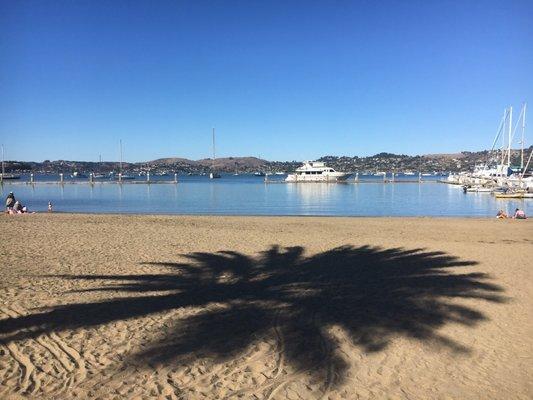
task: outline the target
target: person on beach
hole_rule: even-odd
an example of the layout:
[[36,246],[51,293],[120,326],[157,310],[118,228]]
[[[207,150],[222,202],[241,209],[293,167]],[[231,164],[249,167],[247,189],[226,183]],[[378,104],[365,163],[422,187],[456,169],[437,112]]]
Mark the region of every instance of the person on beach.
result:
[[6,200],[6,211],[8,212],[12,210],[15,204],[16,200],[14,195],[13,192],[10,192],[7,197]]
[[496,216],[497,219],[503,219],[508,218],[507,214],[502,210],[499,210]]
[[518,208],[516,208],[513,218],[516,219],[527,219],[526,215],[524,211]]
[[21,203],[17,200],[14,204],[13,206],[13,210],[14,212],[19,214],[24,212],[23,209],[24,208]]

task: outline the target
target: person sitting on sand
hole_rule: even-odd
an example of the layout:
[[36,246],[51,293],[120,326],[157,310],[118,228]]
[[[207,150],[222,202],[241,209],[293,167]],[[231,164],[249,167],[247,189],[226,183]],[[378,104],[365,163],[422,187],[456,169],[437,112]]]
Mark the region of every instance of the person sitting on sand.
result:
[[14,192],[10,192],[7,197],[6,200],[6,211],[8,211],[12,210],[16,201],[15,197],[13,193]]
[[496,216],[496,218],[500,219],[504,219],[509,217],[507,215],[503,210],[499,210]]
[[516,208],[513,218],[516,219],[525,219],[527,218],[525,212],[522,210],[518,208]]
[[23,207],[21,203],[17,200],[14,204],[13,209],[14,213],[21,214],[19,213],[23,213]]

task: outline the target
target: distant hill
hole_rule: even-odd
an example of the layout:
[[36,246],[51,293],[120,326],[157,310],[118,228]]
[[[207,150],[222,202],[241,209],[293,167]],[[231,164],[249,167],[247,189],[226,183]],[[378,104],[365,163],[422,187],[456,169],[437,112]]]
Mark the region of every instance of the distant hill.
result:
[[224,158],[217,158],[213,163],[212,159],[191,160],[183,158],[163,158],[143,163],[149,167],[199,167],[207,170],[213,167],[218,171],[227,172],[233,172],[237,170],[259,170],[270,163],[266,160],[261,159],[254,157],[226,157]]
[[199,163],[198,161],[190,160],[191,159],[181,158],[172,157],[170,158],[162,158],[146,162],[145,164],[157,166],[163,166],[168,165],[181,164],[198,165]]
[[217,168],[224,170],[232,170],[242,168],[259,168],[263,167],[269,163],[268,161],[254,157],[228,157],[226,158],[217,158],[214,163],[212,159],[207,159],[199,160],[198,163],[203,166],[210,167],[213,165]]
[[[321,157],[317,160],[325,162],[330,166],[340,171],[350,172],[405,171],[434,172],[432,171],[453,172],[471,170],[475,164],[497,162],[501,159],[497,152],[484,151],[470,152],[431,154],[412,156],[382,152],[368,157],[350,156],[338,156],[330,155]],[[179,157],[168,157],[145,162],[133,163],[123,163],[123,171],[130,173],[142,173],[148,171],[156,173],[188,173],[193,174],[210,172],[214,169],[218,172],[235,173],[249,173],[258,171],[267,172],[291,172],[301,165],[301,161],[269,161],[255,157],[230,157],[218,158],[214,161],[210,159],[192,160]],[[119,172],[119,162],[94,162],[58,160],[54,161],[46,160],[42,162],[32,162],[6,161],[5,167],[6,172],[70,173],[75,172]],[[520,165],[520,150],[514,149],[511,156],[512,165]],[[533,145],[525,150],[525,163],[533,149]]]
[[449,153],[431,154],[427,154],[423,155],[423,157],[430,158],[451,159],[460,159],[466,157],[465,152],[461,152],[463,153]]

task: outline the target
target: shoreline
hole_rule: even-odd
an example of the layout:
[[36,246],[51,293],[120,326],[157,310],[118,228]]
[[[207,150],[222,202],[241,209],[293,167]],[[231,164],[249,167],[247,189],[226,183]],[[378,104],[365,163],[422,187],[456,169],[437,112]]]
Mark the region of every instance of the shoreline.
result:
[[[195,214],[183,214],[161,213],[147,214],[131,212],[131,213],[126,212],[122,213],[112,212],[83,212],[61,211],[53,211],[52,213],[45,211],[31,211],[26,215],[60,215],[93,216],[111,216],[118,217],[122,216],[126,217],[130,216],[147,217],[202,217],[225,218],[300,218],[309,219],[307,218],[327,219],[374,219],[378,220],[385,219],[411,219],[415,220],[419,219],[452,220],[478,220],[483,221],[497,219],[496,216],[492,217],[470,216],[411,216],[385,215],[381,216],[363,215],[307,215],[295,214],[287,215],[283,214],[279,215],[271,214],[206,214],[201,213]],[[500,221],[507,220],[513,220],[512,216],[504,219],[499,219]],[[526,221],[533,220],[533,218],[528,216],[528,218],[520,221]],[[11,215],[14,217],[25,214]],[[4,212],[3,215],[9,215]]]

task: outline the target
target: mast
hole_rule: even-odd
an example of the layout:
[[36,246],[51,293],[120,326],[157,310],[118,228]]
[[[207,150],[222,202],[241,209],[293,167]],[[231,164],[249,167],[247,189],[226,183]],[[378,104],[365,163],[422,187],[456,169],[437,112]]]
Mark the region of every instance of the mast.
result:
[[122,172],[122,142],[123,141],[119,140],[120,154],[119,171],[121,174]]
[[522,124],[521,146],[521,169],[523,172],[524,164],[524,143],[525,127],[525,123],[526,113],[527,103],[524,103],[523,107]]
[[213,157],[213,167],[214,167],[216,155],[215,150],[215,129],[213,126],[212,131],[212,139]]
[[510,167],[511,163],[511,143],[512,137],[511,139],[512,131],[512,106],[510,106],[509,111],[509,120],[508,139],[508,147],[507,162],[507,166]]
[[2,167],[1,165],[2,171],[2,181],[3,179],[5,174],[4,159],[4,147],[2,143],[1,147],[2,159]]
[[503,171],[504,160],[505,152],[504,154],[505,142],[505,123],[507,122],[508,110],[509,109],[505,109],[504,112],[504,126],[503,128],[501,138],[502,136],[501,153],[501,162],[497,172],[501,175],[502,175]]

